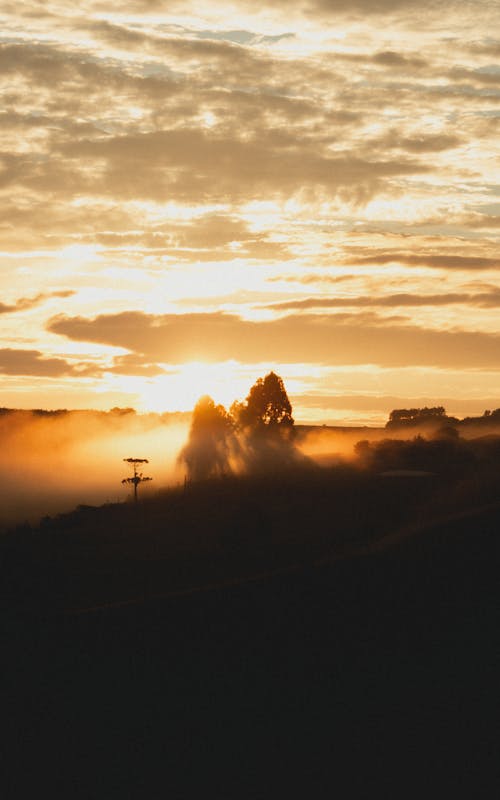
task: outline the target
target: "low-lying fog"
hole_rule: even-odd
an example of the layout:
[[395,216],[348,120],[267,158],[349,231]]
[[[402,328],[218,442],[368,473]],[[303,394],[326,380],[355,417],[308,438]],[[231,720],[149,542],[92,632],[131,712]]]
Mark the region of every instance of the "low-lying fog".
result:
[[138,490],[144,495],[182,480],[184,474],[176,462],[178,453],[187,438],[189,427],[189,414],[141,415],[133,413],[113,412],[105,413],[80,411],[52,414],[23,411],[0,414],[0,433],[3,446],[3,458],[1,467],[2,499],[0,507],[0,527],[26,521],[35,521],[41,517],[72,509],[77,505],[125,501],[134,487],[121,485],[122,479],[132,476],[132,470],[123,458],[147,458],[150,463],[142,465],[144,474],[153,478],[152,483],[146,483]]
[[381,441],[388,438],[404,440],[416,435],[431,436],[435,433],[433,429],[414,431],[403,430],[399,431],[389,431],[382,427],[378,428],[358,427],[334,427],[320,426],[316,428],[306,427],[301,429],[299,425],[299,434],[297,443],[304,454],[323,466],[332,466],[340,461],[351,460],[355,458],[355,445],[362,440],[373,442]]
[[[0,433],[3,444],[3,460],[1,468],[2,498],[0,509],[0,527],[25,522],[35,522],[45,515],[52,515],[69,510],[81,504],[95,505],[110,502],[124,502],[131,497],[133,487],[122,484],[122,479],[132,476],[132,468],[122,460],[128,458],[147,458],[150,463],[142,465],[143,474],[154,479],[139,487],[140,496],[145,497],[159,489],[184,481],[185,467],[178,462],[178,456],[189,436],[190,414],[139,414],[125,410],[115,410],[108,413],[87,411],[52,412],[8,411],[0,414]],[[321,463],[330,464],[352,455],[354,446],[360,439],[383,438],[383,429],[335,429],[319,428],[315,431],[298,428],[297,446],[304,454]]]
[[[189,437],[191,414],[150,414],[140,415],[128,410],[117,409],[107,413],[87,411],[54,412],[4,411],[0,413],[0,433],[3,444],[3,459],[1,468],[2,500],[0,507],[0,529],[23,522],[36,522],[42,517],[70,510],[81,504],[97,505],[109,502],[124,502],[131,498],[133,487],[122,484],[122,480],[133,475],[130,465],[123,461],[127,458],[147,458],[150,463],[142,465],[143,474],[154,479],[139,487],[140,496],[145,497],[165,487],[183,483],[186,467],[177,458]],[[382,428],[314,427],[298,425],[295,446],[304,455],[325,466],[356,458],[355,446],[360,440],[407,439],[419,434],[433,438],[432,430],[395,431]],[[483,425],[479,428],[472,427],[460,432],[461,437],[468,438],[489,433]]]

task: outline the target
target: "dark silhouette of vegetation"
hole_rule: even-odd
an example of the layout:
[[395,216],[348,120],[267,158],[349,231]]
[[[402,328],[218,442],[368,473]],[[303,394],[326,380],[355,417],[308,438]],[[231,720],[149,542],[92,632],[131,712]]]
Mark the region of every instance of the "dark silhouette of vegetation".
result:
[[449,475],[455,475],[466,472],[476,461],[476,456],[473,445],[465,440],[459,438],[454,429],[452,433],[446,429],[432,439],[426,439],[421,436],[416,436],[410,440],[386,439],[377,442],[361,441],[355,446],[355,452],[360,466],[379,472],[408,470]]
[[197,481],[228,475],[231,471],[231,454],[236,450],[236,441],[234,433],[234,421],[222,405],[216,405],[211,397],[207,395],[199,399],[194,409],[188,442],[181,452],[179,458],[186,465],[189,479]]
[[500,408],[492,410],[485,410],[481,417],[465,417],[460,423],[465,427],[469,426],[478,427],[487,427],[493,430],[494,429],[500,427]]
[[249,473],[276,471],[305,463],[306,459],[294,445],[292,408],[281,377],[271,372],[263,378],[259,378],[251,388],[245,402],[234,402],[229,413],[222,405],[216,405],[210,396],[201,397],[194,410],[188,442],[180,453],[179,460],[186,465],[189,479],[197,481],[226,476],[235,471]]
[[133,476],[122,480],[122,484],[129,484],[134,486],[134,500],[137,504],[138,498],[138,486],[142,483],[151,481],[153,478],[144,476],[139,471],[139,464],[148,463],[148,459],[134,458],[127,458],[123,460],[131,465],[133,469]]
[[240,455],[244,471],[251,473],[278,473],[283,470],[305,465],[307,460],[294,444],[294,422],[291,405],[282,378],[271,371],[263,378],[259,378],[251,388],[245,403],[234,403],[231,410],[241,440]]
[[292,407],[287,394],[282,378],[271,372],[263,378],[259,378],[251,388],[245,404],[235,403],[230,410],[240,426],[245,428],[258,429],[265,429],[267,433],[278,429],[282,432],[293,427]]
[[405,409],[396,409],[390,412],[389,418],[385,428],[394,430],[402,428],[443,425],[445,423],[458,423],[457,418],[447,416],[444,406],[439,406],[435,407],[429,407]]

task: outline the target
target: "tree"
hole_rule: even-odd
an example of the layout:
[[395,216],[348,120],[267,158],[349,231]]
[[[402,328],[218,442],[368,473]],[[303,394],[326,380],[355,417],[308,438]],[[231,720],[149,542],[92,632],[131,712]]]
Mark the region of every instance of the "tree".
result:
[[238,456],[244,471],[257,474],[274,473],[305,464],[306,460],[302,453],[293,444],[294,422],[291,405],[282,379],[272,371],[263,378],[259,378],[251,388],[245,402],[232,404],[231,411],[238,431],[240,445]]
[[233,404],[232,411],[240,425],[254,429],[281,430],[291,430],[294,424],[294,420],[292,416],[292,408],[282,379],[272,371],[263,378],[259,378],[251,388],[245,404]]
[[179,460],[186,464],[189,478],[193,480],[203,480],[213,477],[224,475],[231,471],[230,464],[231,449],[234,444],[234,424],[232,418],[222,405],[216,405],[211,397],[207,395],[201,397],[194,408],[188,442],[180,453]]
[[134,486],[134,500],[137,504],[138,498],[138,485],[144,482],[151,481],[152,477],[146,477],[138,471],[138,465],[144,463],[149,463],[147,459],[135,458],[122,459],[133,467],[133,477],[126,478],[122,480],[122,484],[130,484]]

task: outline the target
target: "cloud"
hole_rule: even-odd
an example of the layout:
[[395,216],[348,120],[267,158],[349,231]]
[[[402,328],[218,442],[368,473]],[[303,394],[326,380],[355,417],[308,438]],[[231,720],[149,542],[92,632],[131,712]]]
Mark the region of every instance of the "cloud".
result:
[[[108,20],[74,21],[97,40],[96,45],[76,48],[69,45],[26,42],[0,45],[0,66],[17,79],[22,77],[10,117],[13,125],[32,127],[36,118],[40,135],[29,153],[5,150],[0,186],[67,206],[68,199],[83,195],[120,200],[213,202],[215,199],[237,204],[253,198],[338,195],[356,202],[372,197],[396,177],[423,175],[432,170],[432,165],[414,157],[455,147],[458,138],[447,133],[424,134],[392,130],[371,142],[367,137],[353,140],[355,124],[362,132],[364,118],[387,102],[387,86],[355,81],[349,73],[337,75],[331,69],[331,58],[281,58],[258,46],[245,45],[199,34],[179,27],[155,25],[139,27],[136,22],[117,24]],[[411,71],[426,65],[419,56],[388,49],[369,54],[335,54],[333,58],[368,58],[367,64]],[[140,58],[128,61],[106,52],[104,42],[135,49]],[[36,85],[40,99],[34,114],[28,99],[22,99],[26,113],[21,114],[20,98],[29,98]],[[213,115],[213,130],[207,130],[203,114]],[[379,8],[395,8],[397,3],[382,3]]]
[[497,67],[493,70],[488,68],[472,69],[457,66],[449,71],[449,76],[451,80],[455,80],[462,81],[462,80],[475,82],[482,84],[496,86],[500,86],[500,72]]
[[[266,5],[266,11],[283,11],[287,17],[300,13],[308,15],[314,14],[329,15],[341,13],[371,15],[376,16],[383,14],[415,9],[419,10],[436,9],[435,3],[431,0],[270,0]],[[163,0],[130,0],[125,4],[115,4],[114,10],[123,14],[125,9],[131,15],[141,14],[146,18],[149,13],[154,17],[165,14],[165,5]],[[227,21],[230,11],[234,16],[235,10],[240,9],[249,10],[256,15],[256,6],[249,0],[233,0],[229,2],[222,1],[217,7],[218,16]],[[200,7],[178,0],[171,0],[168,7],[169,15],[181,12],[185,15],[198,12]],[[97,12],[109,11],[109,6],[101,2],[92,2],[91,7]],[[447,8],[460,7],[458,0],[452,3],[448,0]],[[461,5],[468,5],[461,0]],[[209,8],[205,13],[209,14]]]
[[271,231],[252,231],[247,220],[235,213],[200,213],[187,221],[177,221],[166,216],[152,222],[145,213],[112,201],[95,200],[83,206],[31,199],[30,203],[16,201],[9,197],[0,198],[0,231],[3,251],[12,251],[44,247],[54,249],[74,243],[99,245],[105,248],[132,248],[143,252],[154,251],[159,255],[168,255],[179,261],[212,261],[231,260],[235,258],[275,260],[288,258],[290,242],[279,241]]
[[[473,298],[471,294],[451,293],[439,295],[416,295],[408,293],[400,293],[391,295],[377,297],[370,296],[334,297],[311,297],[298,300],[284,301],[264,306],[277,311],[298,310],[304,310],[316,308],[361,307],[403,307],[436,306],[460,303],[470,303]],[[500,292],[495,294],[496,304],[500,305]]]
[[389,70],[398,75],[406,74],[415,75],[415,71],[418,71],[418,77],[427,77],[433,75],[432,62],[413,51],[405,52],[394,50],[387,50],[371,52],[365,50],[357,51],[335,50],[329,52],[326,58],[328,63],[339,68],[342,62],[358,65],[366,71],[370,70],[373,82],[377,76],[373,69],[373,65],[383,68],[386,72],[383,79]]
[[488,229],[490,228],[495,229],[500,227],[500,215],[479,214],[478,213],[464,216],[461,221],[467,227],[474,229]]
[[468,49],[475,55],[483,55],[496,58],[500,57],[500,41],[490,38],[489,41],[474,42],[468,45]]
[[53,378],[60,377],[82,377],[97,376],[101,373],[92,365],[85,364],[73,365],[61,358],[46,358],[42,352],[36,350],[1,348],[0,353],[0,374],[9,375]]
[[268,282],[278,282],[297,283],[305,285],[312,284],[321,283],[336,284],[347,281],[355,280],[358,276],[354,274],[349,274],[332,276],[332,275],[317,273],[309,273],[311,274],[299,275],[278,275],[267,278]]
[[132,231],[131,242],[142,244],[146,247],[158,244],[158,239],[154,240],[154,231],[143,223],[139,227],[137,216],[125,207],[112,202],[106,203],[95,200],[83,206],[68,204],[55,194],[46,197],[28,192],[28,198],[7,193],[0,199],[0,231],[2,242],[2,250],[14,252],[47,248],[51,250],[77,242],[115,244],[121,234],[127,242],[127,232]]
[[112,23],[107,20],[99,19],[86,24],[82,27],[95,37],[103,40],[113,45],[127,49],[154,50],[165,42],[166,38],[121,25]]
[[375,63],[386,67],[399,69],[398,71],[402,69],[417,69],[428,66],[428,62],[417,55],[409,55],[391,50],[377,52],[369,58]]
[[126,354],[126,355],[114,357],[113,365],[103,371],[119,375],[133,376],[154,377],[167,374],[167,371],[158,365],[150,363],[147,359],[142,359],[138,356],[134,354]]
[[439,134],[423,134],[419,136],[406,136],[396,129],[392,128],[384,136],[377,139],[371,139],[366,142],[366,149],[370,150],[375,148],[384,150],[391,149],[398,149],[407,151],[413,153],[425,153],[440,152],[458,147],[463,142],[458,136],[443,133]]
[[[271,0],[266,5],[267,10],[283,11],[288,17],[299,14],[335,17],[339,14],[369,16],[377,17],[381,15],[392,14],[400,15],[405,12],[417,12],[419,17],[424,15],[429,11],[436,11],[436,6],[434,0]],[[128,8],[147,13],[163,10],[164,6],[161,0],[134,0]],[[249,0],[237,0],[226,6],[233,9],[240,7],[255,12],[255,5]],[[465,0],[448,0],[445,7],[448,11],[469,5]],[[185,3],[173,2],[173,8],[181,8],[185,11]],[[477,5],[485,5],[481,0],[477,0]],[[227,4],[223,3],[222,8]]]
[[316,308],[367,307],[379,308],[417,307],[442,306],[460,304],[484,308],[493,308],[500,307],[500,290],[494,290],[475,294],[469,293],[450,292],[441,294],[429,294],[425,295],[409,293],[400,293],[382,296],[309,297],[302,299],[278,302],[273,304],[267,304],[263,307],[277,311],[307,310]]
[[[352,12],[375,15],[412,10],[423,11],[427,8],[435,9],[435,4],[430,0],[306,0],[306,6],[319,12],[327,12],[331,13],[344,12]],[[279,4],[285,3],[285,0],[273,0]],[[453,5],[452,2],[447,5]]]
[[[305,188],[318,188],[335,194],[340,187],[359,185],[373,191],[380,180],[390,176],[426,173],[429,168],[419,162],[406,159],[370,160],[351,152],[330,155],[304,143],[298,135],[280,130],[272,131],[260,138],[248,139],[213,135],[194,127],[178,130],[168,130],[76,142],[62,147],[62,155],[69,159],[104,165],[92,179],[93,193],[163,200],[167,197],[185,201],[217,199],[248,200],[255,196],[288,195]],[[30,185],[43,179],[19,171],[18,179]],[[75,176],[68,171],[65,178],[74,180]]]
[[421,266],[440,269],[463,270],[487,270],[500,268],[500,259],[492,257],[458,255],[459,254],[419,253],[414,253],[403,251],[374,251],[369,255],[348,255],[342,258],[343,263],[351,265],[384,265],[394,263],[399,263],[409,266]]
[[[169,100],[181,90],[183,84],[178,81],[182,77],[166,67],[154,74],[141,74],[139,66],[133,71],[129,65],[82,48],[72,48],[67,45],[27,41],[20,43],[0,42],[0,72],[10,79],[10,93],[6,96],[9,102],[5,107],[5,112],[22,116],[29,117],[31,112],[34,125],[49,122],[49,132],[56,138],[59,130],[82,130],[81,125],[89,125],[96,132],[102,135],[110,121],[109,113],[119,98],[142,105],[151,101]],[[103,114],[97,115],[95,103],[99,99],[107,101]],[[112,115],[112,128],[121,127],[120,113]],[[35,87],[39,90],[38,102],[34,104],[32,92]],[[80,116],[82,123],[75,122]]]
[[211,133],[197,127],[183,127],[178,129],[74,140],[54,144],[51,158],[30,157],[16,153],[2,153],[3,168],[0,174],[0,187],[11,189],[17,185],[27,190],[57,196],[60,200],[86,194],[91,196],[164,202],[166,198],[183,202],[243,202],[254,198],[274,196],[289,196],[303,190],[316,191],[333,195],[346,188],[372,196],[385,179],[397,176],[424,174],[430,170],[427,165],[409,158],[369,158],[354,149],[330,153],[313,140],[304,139],[299,131],[276,129],[262,130],[255,135],[245,135],[236,128],[231,135]]
[[[84,230],[79,237],[79,242],[94,243],[112,250],[118,248],[132,248],[161,255],[167,255],[179,261],[224,261],[238,259],[264,259],[268,261],[287,258],[290,254],[289,247],[285,242],[272,240],[271,234],[251,231],[246,221],[234,215],[218,213],[201,214],[185,222],[171,222],[148,224],[144,219],[140,222],[124,211],[120,214],[116,208],[105,208],[95,211],[89,210],[80,217],[81,226]],[[39,224],[43,226],[43,213],[41,208]],[[38,225],[34,209],[31,218]]]
[[272,240],[267,233],[252,232],[244,220],[233,215],[213,213],[200,216],[188,223],[167,225],[155,228],[154,235],[157,245],[164,234],[170,246],[169,251],[171,255],[189,257],[195,256],[198,260],[215,260],[241,258],[260,258],[268,260],[283,259],[289,255],[289,247],[281,242]]
[[0,303],[0,314],[13,313],[28,310],[44,302],[45,300],[53,298],[66,298],[74,295],[76,292],[69,290],[64,290],[47,293],[42,293],[30,298],[21,298],[12,304]]
[[[156,54],[165,58],[177,58],[184,64],[189,61],[202,62],[206,65],[227,64],[237,68],[243,73],[256,74],[265,70],[270,71],[274,66],[274,62],[265,55],[242,45],[249,42],[228,41],[210,32],[206,37],[184,29],[177,28],[163,36],[100,20],[88,25],[88,30],[94,35],[118,47]],[[255,38],[251,33],[244,37],[251,41]]]
[[121,347],[156,362],[174,364],[192,361],[218,362],[232,359],[245,363],[272,362],[293,363],[318,363],[330,365],[367,364],[396,367],[423,366],[466,368],[496,368],[500,366],[500,335],[471,331],[452,331],[427,329],[410,324],[397,317],[382,319],[373,314],[294,314],[271,321],[253,322],[228,314],[221,313],[166,315],[157,316],[130,311],[125,313],[100,315],[93,319],[81,317],[56,317],[49,322],[48,330],[73,340],[93,342]]

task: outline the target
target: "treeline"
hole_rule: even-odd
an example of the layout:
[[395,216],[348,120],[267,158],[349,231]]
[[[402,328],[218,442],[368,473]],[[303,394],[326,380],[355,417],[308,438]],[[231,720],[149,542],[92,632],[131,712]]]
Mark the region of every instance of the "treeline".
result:
[[462,419],[448,415],[443,405],[442,406],[429,407],[404,409],[396,409],[390,412],[388,421],[385,427],[389,430],[409,428],[429,427],[436,428],[443,426],[496,426],[500,427],[500,408],[493,410],[485,410],[482,416],[478,417],[466,417]]
[[179,411],[151,412],[140,414],[133,407],[114,407],[109,410],[83,409],[44,409],[40,408],[28,409],[20,409],[5,407],[0,407],[0,417],[8,418],[14,416],[20,421],[25,420],[37,419],[60,420],[68,418],[115,420],[137,417],[154,419],[167,422],[189,418],[190,412]]

